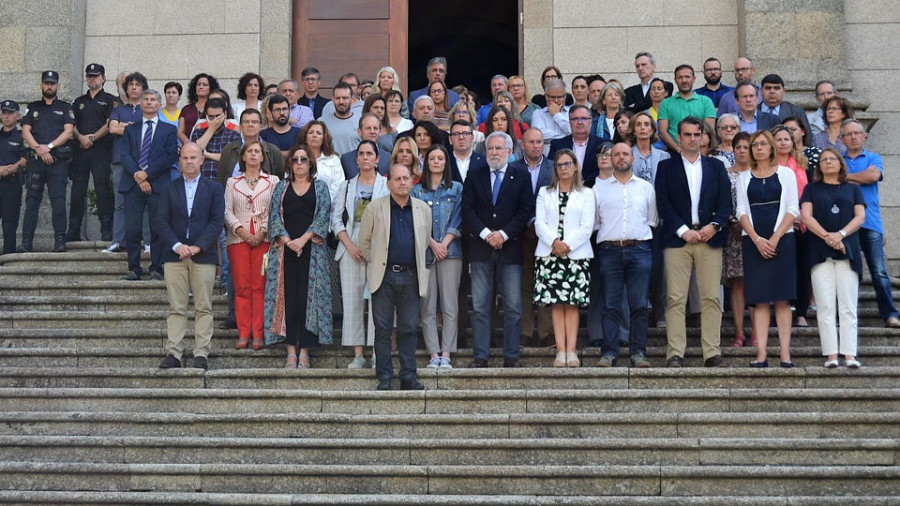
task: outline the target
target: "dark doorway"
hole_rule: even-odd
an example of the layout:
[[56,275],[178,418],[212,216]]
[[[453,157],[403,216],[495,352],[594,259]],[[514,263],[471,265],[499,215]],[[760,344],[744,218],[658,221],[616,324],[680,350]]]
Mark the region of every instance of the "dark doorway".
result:
[[520,42],[519,23],[519,0],[465,0],[443,1],[409,0],[409,55],[408,82],[409,90],[417,90],[427,85],[426,66],[429,59],[435,56],[444,56],[448,62],[448,86],[452,87],[461,84],[476,92],[483,103],[490,102],[490,78],[498,73],[507,76],[519,73]]

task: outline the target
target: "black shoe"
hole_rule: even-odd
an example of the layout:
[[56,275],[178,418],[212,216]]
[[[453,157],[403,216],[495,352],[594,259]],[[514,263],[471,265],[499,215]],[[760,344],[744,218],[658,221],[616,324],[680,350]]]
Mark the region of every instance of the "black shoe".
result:
[[208,370],[208,362],[207,357],[199,356],[193,358],[193,367],[199,369]]
[[154,281],[160,281],[164,278],[163,277],[161,273],[157,271],[151,271],[150,274],[150,279]]
[[76,228],[74,225],[70,225],[69,231],[65,234],[65,241],[70,242],[81,241],[80,232],[77,231],[80,229],[80,226]]
[[168,354],[158,368],[162,369],[181,368],[181,363],[179,359],[175,358],[173,354]]
[[54,245],[54,252],[66,252],[66,247],[65,240],[62,238],[57,238]]
[[389,378],[385,378],[383,379],[379,379],[377,385],[376,389],[379,391],[390,391],[391,389],[391,379]]
[[407,381],[400,381],[400,390],[424,390],[427,388],[423,384],[416,379],[412,379]]
[[704,362],[704,366],[708,368],[727,367],[721,355],[716,355],[711,357]]
[[106,242],[111,242],[113,237],[113,236],[112,232],[101,232],[101,241]]
[[228,318],[227,320],[223,322],[219,325],[219,329],[225,330],[232,329],[237,329],[236,319],[232,318]]
[[487,359],[483,359],[475,358],[468,364],[467,368],[486,368],[488,367],[488,363]]
[[17,252],[20,253],[28,253],[33,251],[32,241],[23,241],[23,243],[17,248]]
[[521,361],[520,363],[519,359],[515,359],[505,358],[504,361],[503,367],[506,368],[521,368],[522,366]]
[[124,275],[121,279],[123,280],[130,281],[140,281],[142,277],[138,274],[134,272],[131,272],[125,276]]
[[673,356],[667,360],[667,367],[675,368],[679,368],[683,367],[683,358],[679,356],[675,355],[677,356]]

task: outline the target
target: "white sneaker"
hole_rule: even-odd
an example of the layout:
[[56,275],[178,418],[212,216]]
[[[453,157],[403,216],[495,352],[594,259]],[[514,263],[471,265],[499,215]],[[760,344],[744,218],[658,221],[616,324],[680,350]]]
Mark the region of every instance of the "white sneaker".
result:
[[436,369],[440,367],[441,363],[441,358],[439,357],[432,357],[429,362],[429,363],[426,368],[431,368]]
[[451,362],[450,358],[445,357],[441,357],[440,359],[440,363],[439,368],[442,369],[453,369],[453,367],[450,362]]
[[144,245],[144,252],[148,254],[150,253],[151,249],[149,244],[145,244],[147,245]]
[[119,243],[115,242],[111,244],[106,248],[100,251],[103,253],[114,253],[119,251],[120,247]]

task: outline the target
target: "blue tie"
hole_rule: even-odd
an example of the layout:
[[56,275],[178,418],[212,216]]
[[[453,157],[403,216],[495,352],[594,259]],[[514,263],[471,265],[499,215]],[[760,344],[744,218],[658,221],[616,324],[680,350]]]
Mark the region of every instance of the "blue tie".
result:
[[499,170],[495,170],[494,173],[495,177],[492,189],[492,204],[496,205],[497,200],[499,192],[503,177],[503,173]]
[[142,142],[139,160],[139,166],[143,169],[147,167],[149,159],[149,155],[153,131],[153,123],[150,119],[145,122],[147,127]]

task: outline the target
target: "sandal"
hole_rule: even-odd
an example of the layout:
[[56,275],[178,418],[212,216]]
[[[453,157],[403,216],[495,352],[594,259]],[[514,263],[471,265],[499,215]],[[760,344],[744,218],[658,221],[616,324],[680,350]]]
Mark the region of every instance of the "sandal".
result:
[[293,354],[288,354],[287,357],[286,362],[284,368],[287,369],[296,369],[297,367],[297,355]]
[[307,354],[302,353],[300,354],[299,355],[299,359],[298,363],[297,368],[302,369],[306,369],[310,368],[310,364],[309,355]]
[[580,367],[580,361],[578,355],[576,351],[567,351],[566,354],[567,360],[566,365],[569,367]]
[[250,342],[250,337],[239,337],[239,339],[237,343],[236,344],[235,348],[239,350],[245,349],[249,346]]
[[563,350],[556,353],[556,357],[553,363],[553,367],[557,368],[566,367],[566,354]]
[[738,334],[736,334],[734,340],[732,344],[732,347],[736,348],[740,348],[745,346],[746,342],[746,340],[745,336]]
[[265,346],[265,342],[263,338],[256,338],[254,337],[252,341],[252,349],[256,351],[263,349]]

